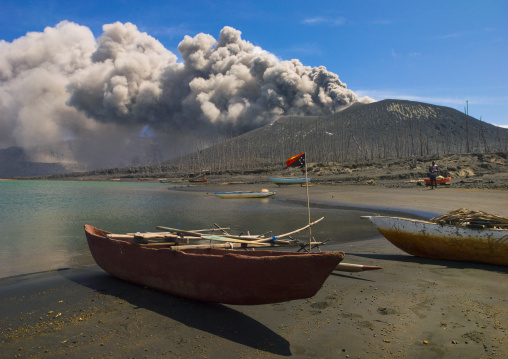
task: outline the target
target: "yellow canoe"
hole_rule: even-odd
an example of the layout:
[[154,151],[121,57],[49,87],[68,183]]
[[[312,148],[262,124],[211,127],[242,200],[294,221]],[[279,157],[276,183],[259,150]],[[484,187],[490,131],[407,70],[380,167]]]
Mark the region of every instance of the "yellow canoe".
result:
[[407,253],[417,256],[440,259],[493,264],[500,265],[508,265],[508,230],[491,228],[468,228],[468,227],[434,223],[422,220],[382,216],[366,216],[362,218],[368,218],[382,235],[394,245]]

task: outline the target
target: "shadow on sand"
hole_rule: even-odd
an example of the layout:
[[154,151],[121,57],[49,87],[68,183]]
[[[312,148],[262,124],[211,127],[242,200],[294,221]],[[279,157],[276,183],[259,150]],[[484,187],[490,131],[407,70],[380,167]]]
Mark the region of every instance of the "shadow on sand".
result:
[[456,269],[479,269],[508,274],[508,267],[498,265],[477,263],[472,262],[454,261],[421,257],[405,254],[372,254],[347,252],[349,255],[373,259],[413,263],[443,266]]
[[178,297],[146,288],[115,278],[104,272],[97,270],[83,276],[69,275],[63,271],[61,275],[78,284],[89,288],[100,293],[121,299],[133,305],[153,312],[181,323],[188,326],[254,349],[282,356],[291,356],[290,343],[285,339],[264,325],[244,314],[223,304],[201,302]]
[[352,276],[351,277],[350,273],[346,274],[344,274],[348,272],[339,273],[335,272],[333,272],[329,275],[343,278],[357,281],[361,281],[374,282],[374,280],[363,278]]

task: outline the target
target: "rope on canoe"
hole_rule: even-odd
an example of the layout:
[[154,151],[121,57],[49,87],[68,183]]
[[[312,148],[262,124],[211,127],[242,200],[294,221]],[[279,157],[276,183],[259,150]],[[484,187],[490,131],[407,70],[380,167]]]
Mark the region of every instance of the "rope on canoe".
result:
[[482,228],[497,228],[508,229],[508,218],[503,217],[481,211],[470,210],[463,208],[453,210],[441,216],[435,217],[429,220],[429,222],[459,226],[464,226]]

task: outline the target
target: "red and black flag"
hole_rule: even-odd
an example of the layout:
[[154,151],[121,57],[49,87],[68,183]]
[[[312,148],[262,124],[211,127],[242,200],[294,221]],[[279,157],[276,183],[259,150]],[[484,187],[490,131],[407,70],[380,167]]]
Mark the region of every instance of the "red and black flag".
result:
[[291,157],[286,161],[287,167],[304,167],[305,165],[305,153],[301,153],[297,155]]

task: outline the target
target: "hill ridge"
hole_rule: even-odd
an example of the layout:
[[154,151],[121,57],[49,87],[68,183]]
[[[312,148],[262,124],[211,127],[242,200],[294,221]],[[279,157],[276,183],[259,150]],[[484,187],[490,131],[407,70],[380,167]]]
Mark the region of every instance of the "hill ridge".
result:
[[450,154],[508,152],[508,130],[481,121],[451,108],[413,101],[388,99],[368,104],[356,103],[341,111],[330,115],[320,116],[283,116],[272,123],[224,141],[217,140],[215,144],[207,147],[196,139],[197,151],[164,162],[87,172],[83,173],[153,174],[162,175],[167,172],[184,174],[193,173],[221,173],[227,171],[254,171],[258,169],[279,168],[287,158],[297,153],[306,152],[308,162],[358,163],[383,158],[413,158],[419,156],[428,156]]
[[392,157],[396,158],[460,153],[508,151],[508,130],[480,121],[448,107],[404,100],[385,100],[374,103],[351,107],[340,112],[325,116],[284,116],[270,124],[186,156],[163,163],[180,170],[186,168],[189,172],[206,170],[217,171],[232,169],[249,169],[279,164],[292,155],[303,152],[308,152],[308,161],[317,162],[355,162]]

